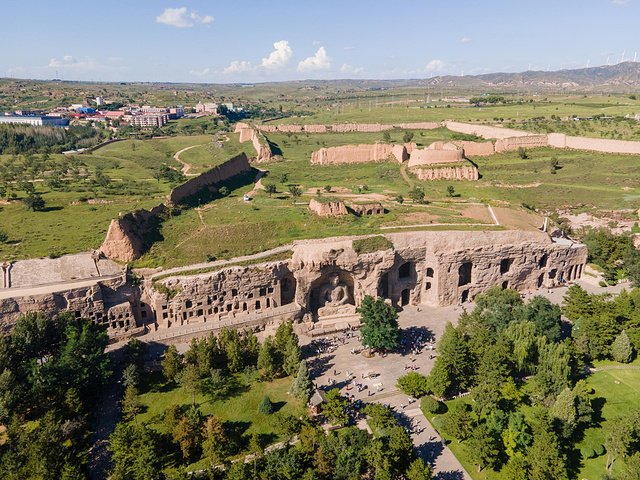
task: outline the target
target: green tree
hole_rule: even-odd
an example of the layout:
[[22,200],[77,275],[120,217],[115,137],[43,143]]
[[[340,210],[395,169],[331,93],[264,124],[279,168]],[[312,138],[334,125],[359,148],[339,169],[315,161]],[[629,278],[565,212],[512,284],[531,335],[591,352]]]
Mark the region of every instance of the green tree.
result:
[[269,196],[270,197],[277,192],[276,185],[274,184],[264,184],[265,191]]
[[528,153],[526,149],[522,147],[518,147],[517,154],[518,152],[518,156],[522,159],[526,159],[529,158]]
[[123,397],[122,404],[123,413],[129,417],[133,417],[136,427],[137,425],[137,414],[140,410],[142,405],[139,399],[138,391],[136,387],[132,385],[126,387]]
[[411,396],[419,397],[425,394],[428,390],[428,382],[427,377],[418,373],[419,372],[412,371],[399,378],[396,387],[404,393]]
[[325,185],[324,190],[328,193],[330,193],[332,188],[332,186],[330,185]]
[[433,476],[431,467],[427,464],[421,459],[415,459],[409,466],[407,470],[405,475],[407,480],[431,480]]
[[438,349],[441,353],[436,359],[434,366],[429,376],[429,389],[436,397],[443,397],[470,385],[474,375],[473,362],[469,349],[465,339],[461,333],[448,322],[438,344]]
[[206,421],[203,434],[204,439],[202,445],[203,452],[209,463],[212,468],[218,465],[224,461],[229,453],[229,440],[222,422],[216,416],[209,416]]
[[557,437],[553,430],[549,417],[546,411],[542,410],[534,417],[537,420],[532,424],[533,440],[527,451],[527,459],[530,465],[529,475],[529,479],[534,480],[546,480],[550,479],[567,480],[568,478],[565,463],[565,458],[563,454]]
[[195,398],[196,394],[200,392],[202,387],[202,383],[197,367],[194,365],[187,365],[181,372],[179,376],[178,382],[182,387],[186,393],[192,395],[192,404],[195,408]]
[[425,196],[424,191],[418,187],[414,187],[408,194],[414,203],[423,203]]
[[258,406],[258,412],[263,414],[266,415],[270,415],[274,413],[274,408],[269,396],[264,396],[259,405]]
[[347,400],[339,394],[341,393],[336,387],[326,393],[326,401],[323,405],[323,411],[326,418],[334,425],[340,424],[344,425],[348,422],[348,417],[345,411],[347,404]]
[[7,232],[4,230],[0,230],[0,243],[6,243],[9,237]]
[[175,345],[170,345],[168,349],[162,362],[163,373],[165,377],[168,381],[176,381],[177,376],[181,372],[183,364],[182,363],[182,358],[178,352]]
[[129,386],[137,387],[140,381],[140,377],[139,374],[138,369],[135,364],[130,364],[123,370],[122,380],[122,384],[125,389]]
[[624,329],[616,338],[612,345],[611,353],[614,360],[621,363],[629,363],[633,358],[633,349],[629,337]]
[[293,375],[299,370],[300,362],[302,353],[300,348],[298,344],[298,339],[296,335],[293,335],[288,338],[286,346],[284,351],[283,366],[284,371],[288,376]]
[[458,404],[446,417],[445,423],[444,427],[446,431],[457,439],[458,443],[468,438],[473,429],[473,425],[471,415],[469,411],[469,406],[466,404]]
[[263,375],[268,378],[272,378],[277,372],[277,364],[276,353],[271,336],[268,336],[265,340],[259,354],[258,358],[257,367],[262,370]]
[[294,396],[306,404],[313,392],[313,384],[310,377],[307,365],[305,360],[301,360],[298,369],[297,374],[292,383],[291,392]]
[[400,338],[400,332],[397,320],[398,316],[394,308],[388,304],[381,298],[374,299],[368,295],[363,298],[360,308],[356,311],[360,312],[362,325],[361,329],[362,341],[371,348],[376,348],[384,351],[393,349],[399,344]]
[[385,131],[383,134],[383,141],[388,143],[389,142],[391,141],[391,137],[389,132]]
[[158,443],[156,434],[145,426],[137,427],[120,421],[116,427],[114,433],[110,436],[108,448],[112,453],[112,463],[113,467],[110,473],[110,478],[114,480],[151,480],[160,476],[160,456],[157,455]]
[[569,439],[573,433],[577,425],[576,397],[572,390],[567,387],[559,394],[550,411],[551,417],[558,423],[560,427],[559,431],[563,438]]
[[455,189],[452,185],[448,185],[446,190],[447,192],[447,196],[449,197],[453,197],[455,194]]
[[497,463],[500,450],[497,440],[491,431],[485,423],[482,423],[473,429],[469,442],[469,451],[473,462],[478,465],[478,472],[487,467],[491,468]]
[[282,173],[279,178],[279,182],[282,184],[286,184],[289,180],[289,177],[287,173]]
[[579,285],[575,284],[568,288],[563,298],[563,303],[562,310],[565,315],[570,321],[575,322],[581,317],[585,317],[592,314],[591,296]]
[[224,197],[228,196],[230,192],[229,191],[228,187],[224,186],[221,186],[218,190],[219,195],[223,197]]
[[524,454],[532,441],[532,437],[529,426],[525,421],[524,413],[520,412],[513,412],[509,414],[506,428],[503,430],[501,435],[506,455],[510,458]]
[[298,198],[302,195],[302,189],[299,187],[294,185],[290,185],[289,187],[289,191],[294,200]]
[[44,210],[45,206],[45,202],[41,195],[37,194],[30,194],[22,200],[27,210],[40,211]]
[[411,132],[405,132],[403,136],[403,142],[406,143],[410,143],[414,136],[415,135]]

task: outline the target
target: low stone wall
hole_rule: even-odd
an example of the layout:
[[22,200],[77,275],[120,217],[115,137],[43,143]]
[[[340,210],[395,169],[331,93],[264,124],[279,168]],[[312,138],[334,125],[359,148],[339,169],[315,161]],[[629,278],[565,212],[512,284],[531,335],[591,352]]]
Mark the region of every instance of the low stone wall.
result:
[[175,204],[186,198],[198,193],[202,189],[213,186],[239,174],[251,171],[246,154],[242,153],[236,156],[200,175],[189,180],[183,184],[173,189],[168,198],[168,204]]
[[415,174],[420,180],[430,181],[437,180],[478,180],[479,176],[477,168],[470,164],[469,165],[459,166],[436,166],[428,168],[415,167],[411,169],[411,172]]

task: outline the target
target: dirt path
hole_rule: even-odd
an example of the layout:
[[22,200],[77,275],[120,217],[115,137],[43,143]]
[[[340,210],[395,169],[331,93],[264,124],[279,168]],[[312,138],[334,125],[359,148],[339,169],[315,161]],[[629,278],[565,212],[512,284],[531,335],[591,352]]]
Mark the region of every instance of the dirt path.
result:
[[255,184],[252,190],[248,194],[251,198],[251,196],[256,194],[258,190],[265,190],[265,188],[262,183],[262,178],[267,172],[267,170],[258,169],[259,171],[255,178]]
[[196,174],[188,174],[189,170],[191,169],[192,165],[189,164],[180,159],[180,154],[184,152],[193,148],[199,147],[204,145],[194,145],[182,149],[175,153],[173,157],[174,159],[183,165],[182,169],[182,173],[189,176],[193,176]]
[[409,177],[407,173],[407,168],[406,164],[403,164],[401,167],[401,173],[406,182],[408,183],[409,187],[409,188],[413,189],[414,188],[414,184],[412,180]]

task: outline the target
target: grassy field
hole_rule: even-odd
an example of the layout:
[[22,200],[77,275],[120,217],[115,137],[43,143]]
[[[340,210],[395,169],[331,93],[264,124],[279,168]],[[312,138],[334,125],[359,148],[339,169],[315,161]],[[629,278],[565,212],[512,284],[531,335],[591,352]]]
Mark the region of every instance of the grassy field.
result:
[[[583,435],[575,445],[573,453],[579,472],[574,478],[588,480],[599,480],[605,473],[606,453],[598,457],[585,460],[581,458],[579,450],[586,445],[592,446],[604,444],[604,429],[608,421],[622,415],[630,409],[640,403],[640,369],[616,369],[596,372],[586,377],[588,383],[593,389],[592,402],[594,406],[594,426],[585,430]],[[454,438],[448,445],[454,454],[474,480],[507,480],[502,473],[486,469],[478,473],[477,468],[470,459],[467,442],[463,441],[459,445]],[[446,402],[450,410],[458,403],[471,403],[470,397],[463,398]],[[530,407],[522,407],[526,417],[533,415],[535,410]],[[613,474],[620,473],[614,462]]]
[[189,174],[196,173],[201,173],[226,161],[230,158],[239,154],[244,151],[248,157],[255,157],[257,154],[251,142],[239,143],[239,134],[228,133],[219,135],[219,140],[222,144],[222,148],[217,147],[215,143],[211,141],[200,146],[185,151],[180,154],[180,160],[192,166],[189,170]]
[[[213,391],[205,386],[202,393],[196,395],[196,403],[204,416],[216,415],[230,432],[230,436],[246,447],[252,434],[257,433],[267,440],[270,445],[283,439],[275,430],[273,416],[267,416],[257,412],[257,406],[265,395],[269,396],[277,412],[299,415],[303,414],[304,409],[296,399],[287,394],[292,382],[292,377],[279,378],[271,381],[249,382],[243,374],[236,374],[227,378],[225,387],[219,390]],[[188,406],[192,404],[192,396],[174,383],[167,383],[160,371],[143,376],[140,392],[143,413],[138,415],[138,421],[161,433],[168,433],[163,422],[164,411],[169,406],[174,404]],[[201,460],[188,466],[189,471],[206,468],[206,460]],[[240,454],[249,453],[243,450]]]

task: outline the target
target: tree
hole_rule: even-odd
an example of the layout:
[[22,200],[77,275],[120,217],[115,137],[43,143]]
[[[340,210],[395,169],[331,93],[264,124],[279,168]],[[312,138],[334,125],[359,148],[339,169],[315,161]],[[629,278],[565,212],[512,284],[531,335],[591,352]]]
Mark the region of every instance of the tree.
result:
[[270,197],[277,192],[276,185],[274,184],[264,184],[265,191],[269,196]]
[[274,413],[274,408],[269,396],[264,396],[259,405],[258,406],[258,412],[263,414],[266,415],[270,415]]
[[527,459],[530,465],[529,476],[528,478],[532,480],[546,480],[550,479],[564,480],[568,479],[565,463],[565,458],[561,451],[558,439],[556,435],[553,431],[549,417],[545,410],[541,410],[534,418],[537,420],[532,424],[533,436],[533,441],[527,451]]
[[449,197],[453,197],[455,193],[455,189],[452,185],[448,185],[446,191],[447,189],[447,196]]
[[298,371],[300,365],[301,355],[302,355],[301,350],[298,344],[298,339],[296,335],[293,335],[288,338],[286,346],[284,351],[283,366],[284,371],[288,376],[293,375]]
[[324,190],[328,193],[330,193],[332,188],[332,186],[330,185],[325,185]]
[[333,425],[340,424],[344,425],[348,422],[348,417],[345,411],[347,404],[347,400],[339,394],[341,393],[336,387],[326,393],[326,401],[323,405],[323,411],[325,416]]
[[265,340],[258,357],[257,367],[262,370],[264,376],[268,378],[272,378],[276,374],[277,370],[277,361],[276,357],[275,350],[271,336],[268,336]]
[[506,454],[509,458],[524,454],[531,443],[532,439],[529,426],[525,421],[524,413],[520,412],[514,412],[509,414],[507,425],[503,430],[501,435]]
[[389,141],[390,143],[391,139],[390,133],[385,131],[383,134],[383,140],[388,143]]
[[135,364],[130,364],[123,370],[122,380],[122,384],[125,389],[130,386],[137,387],[140,381],[140,377],[139,374],[138,369]]
[[560,169],[558,158],[554,156],[555,157],[552,157],[549,164],[550,168],[550,173],[552,174],[556,174],[556,172],[559,168]]
[[43,198],[38,194],[28,194],[30,195],[23,199],[23,202],[27,210],[38,211],[42,211],[45,207],[45,202]]
[[568,288],[563,298],[563,303],[562,310],[566,317],[572,322],[576,322],[581,317],[585,317],[591,315],[593,310],[592,311],[591,297],[580,285],[574,284]]
[[416,186],[408,194],[414,203],[423,203],[425,195],[423,190]]
[[141,406],[140,400],[139,399],[137,387],[130,385],[126,387],[122,402],[122,408],[124,413],[128,416],[133,417],[136,427],[137,425],[137,413],[139,413]]
[[114,432],[109,438],[108,449],[113,453],[112,458],[113,467],[110,473],[110,478],[114,480],[147,480],[158,478],[160,471],[160,456],[157,455],[158,443],[156,434],[145,426],[137,427],[120,421],[116,427]]
[[219,195],[223,197],[228,196],[230,192],[229,191],[228,187],[224,186],[221,186],[218,191]]
[[208,460],[212,468],[224,461],[229,452],[228,448],[229,442],[225,429],[220,419],[214,416],[209,416],[206,421],[203,434],[204,440],[202,446],[204,455]]
[[623,330],[616,338],[612,345],[611,355],[614,360],[621,363],[628,363],[632,361],[633,355],[633,349],[631,345],[630,340],[625,330]]
[[313,384],[310,377],[307,365],[305,360],[300,360],[297,374],[292,383],[291,392],[294,396],[306,404],[313,392]]
[[6,231],[2,230],[0,230],[0,243],[6,243],[9,237]]
[[283,184],[285,184],[289,181],[289,177],[287,173],[282,173],[279,178],[279,182]]
[[[249,449],[250,454],[253,454],[253,458],[254,474],[255,475],[257,467],[257,460],[258,456],[263,454],[264,448],[264,443],[261,437],[258,433],[254,432],[250,438]],[[238,463],[246,463],[244,462],[235,462]]]
[[455,437],[459,443],[467,438],[473,430],[472,425],[472,421],[468,404],[458,404],[447,416],[445,422],[445,431]]
[[458,329],[454,328],[450,322],[448,322],[438,344],[438,349],[441,353],[436,359],[434,366],[429,376],[429,390],[437,397],[443,397],[470,385],[474,376],[473,361],[466,340]]
[[399,378],[396,387],[406,394],[412,396],[419,397],[425,394],[428,390],[428,382],[427,377],[418,373],[419,372],[412,371]]
[[569,439],[573,433],[577,425],[576,397],[572,390],[567,387],[560,393],[550,411],[551,416],[559,426],[559,430],[563,438]]
[[518,156],[522,159],[526,159],[529,158],[528,155],[528,154],[526,149],[522,147],[518,147],[517,154],[518,152]]
[[493,467],[497,461],[500,450],[496,439],[492,432],[488,427],[486,423],[482,423],[474,428],[469,440],[470,454],[473,462],[478,465],[478,472],[487,467]]
[[179,377],[178,382],[183,388],[186,393],[192,395],[192,404],[195,408],[195,395],[201,391],[202,385],[201,379],[198,371],[196,365],[187,365],[181,372]]
[[411,132],[405,132],[403,136],[403,142],[406,143],[410,143],[414,136],[415,135]]
[[361,332],[363,343],[369,346],[370,349],[375,348],[383,350],[392,350],[399,344],[400,338],[400,332],[397,320],[398,316],[394,308],[385,302],[383,298],[377,298],[375,301],[372,296],[366,295],[362,301],[360,308],[357,310],[361,316],[362,327]]
[[403,204],[404,200],[404,197],[401,195],[397,195],[395,199],[395,201],[399,204]]
[[431,467],[427,464],[421,459],[415,459],[409,466],[407,470],[405,475],[407,480],[431,480],[433,476]]
[[162,362],[163,372],[165,378],[169,381],[176,381],[177,376],[181,372],[183,364],[182,362],[182,358],[178,352],[175,345],[170,345],[168,349]]
[[293,185],[290,185],[289,187],[289,191],[293,198],[296,199],[302,195],[302,189],[297,186]]

